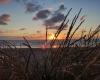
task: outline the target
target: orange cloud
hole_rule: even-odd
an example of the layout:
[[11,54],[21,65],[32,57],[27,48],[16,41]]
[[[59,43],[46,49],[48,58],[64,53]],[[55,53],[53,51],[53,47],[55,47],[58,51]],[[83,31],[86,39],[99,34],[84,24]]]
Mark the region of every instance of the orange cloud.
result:
[[17,36],[18,35],[18,31],[16,30],[0,30],[0,36]]
[[45,34],[29,34],[25,35],[22,35],[26,37],[26,39],[31,40],[45,40]]

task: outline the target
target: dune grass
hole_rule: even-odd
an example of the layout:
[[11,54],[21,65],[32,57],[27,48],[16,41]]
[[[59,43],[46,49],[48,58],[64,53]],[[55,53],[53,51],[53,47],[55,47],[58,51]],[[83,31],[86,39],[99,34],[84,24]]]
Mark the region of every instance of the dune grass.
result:
[[[56,32],[54,37],[52,41],[50,43],[50,48],[45,50],[39,49],[41,54],[41,50],[43,53],[40,58],[36,55],[38,55],[35,50],[34,48],[33,50],[28,40],[24,37],[24,39],[25,43],[22,44],[28,47],[28,49],[23,49],[17,48],[15,44],[9,41],[3,41],[3,48],[0,48],[0,80],[100,80],[100,68],[98,68],[98,66],[100,67],[100,42],[98,37],[97,34],[99,34],[100,30],[100,24],[96,29],[92,30],[91,28],[87,35],[83,31],[81,35],[78,39],[73,40],[73,38],[75,34],[79,29],[83,23],[84,23],[85,19],[81,20],[78,26],[75,25],[79,19],[82,9],[79,10],[79,11],[74,17],[69,26],[67,26],[66,36],[64,40],[61,42],[58,41],[57,38],[58,37],[69,22],[68,16],[69,16],[72,10],[72,7],[68,12],[60,26]],[[54,43],[58,43],[59,44],[57,48],[55,49],[52,47],[56,44]],[[78,43],[80,44],[77,44]]]

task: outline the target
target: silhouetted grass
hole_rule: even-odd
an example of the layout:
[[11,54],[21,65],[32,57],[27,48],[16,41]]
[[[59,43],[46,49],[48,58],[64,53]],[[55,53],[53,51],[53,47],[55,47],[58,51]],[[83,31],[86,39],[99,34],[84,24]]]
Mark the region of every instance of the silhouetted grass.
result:
[[[0,44],[4,44],[0,47],[0,80],[100,80],[100,41],[96,39],[98,39],[99,38],[97,34],[99,34],[100,28],[100,26],[99,25],[96,29],[92,30],[92,27],[90,30],[87,35],[83,31],[81,35],[78,39],[74,39],[73,41],[73,38],[75,34],[81,26],[84,23],[85,19],[81,21],[77,27],[75,27],[75,25],[79,19],[82,9],[79,10],[79,11],[74,17],[69,26],[67,26],[66,37],[61,42],[57,40],[57,36],[58,37],[69,22],[68,16],[69,16],[72,9],[72,7],[68,12],[60,26],[56,32],[54,37],[50,44],[50,48],[44,50],[40,49],[33,49],[30,44],[28,40],[24,37],[24,41],[26,41],[22,44],[28,47],[27,49],[17,48],[15,44],[13,42],[7,41],[3,41]],[[59,44],[57,48],[53,48],[56,42]]]

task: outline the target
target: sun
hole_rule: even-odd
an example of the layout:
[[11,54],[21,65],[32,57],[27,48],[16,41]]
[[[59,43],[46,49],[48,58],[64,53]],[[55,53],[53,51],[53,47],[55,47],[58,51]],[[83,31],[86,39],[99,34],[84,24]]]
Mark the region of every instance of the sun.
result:
[[50,33],[48,36],[48,40],[58,39],[57,40],[65,39],[65,38],[64,34],[61,34],[56,38],[54,33]]
[[53,33],[49,35],[51,36],[48,37],[49,40],[55,39],[55,35]]

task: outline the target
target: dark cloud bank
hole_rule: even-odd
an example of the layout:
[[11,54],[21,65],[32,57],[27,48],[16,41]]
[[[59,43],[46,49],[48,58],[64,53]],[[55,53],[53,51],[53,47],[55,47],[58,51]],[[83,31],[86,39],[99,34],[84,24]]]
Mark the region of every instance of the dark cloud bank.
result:
[[0,25],[7,25],[10,20],[10,17],[12,17],[8,14],[2,14],[0,17]]

